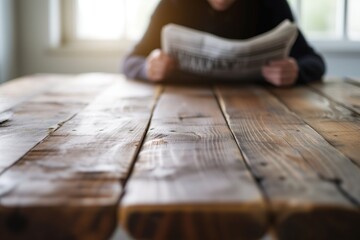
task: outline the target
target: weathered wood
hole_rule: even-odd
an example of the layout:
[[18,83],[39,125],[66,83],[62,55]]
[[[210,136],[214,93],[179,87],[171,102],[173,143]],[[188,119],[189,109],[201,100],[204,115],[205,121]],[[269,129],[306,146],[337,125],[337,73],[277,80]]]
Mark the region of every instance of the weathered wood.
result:
[[339,208],[339,206],[318,206],[315,208],[302,209],[301,211],[297,211],[296,207],[288,213],[285,210],[279,217],[276,222],[276,233],[279,239],[285,239],[283,240],[292,239],[297,240],[310,239],[329,240],[333,239],[335,240],[340,239],[355,240],[359,239],[360,233],[359,225],[360,219],[360,214],[359,209]]
[[267,222],[267,216],[263,199],[260,190],[249,172],[210,88],[182,87],[174,87],[168,86],[160,98],[151,123],[150,129],[147,135],[130,179],[127,183],[124,197],[121,202],[120,210],[121,222],[136,239],[258,239],[265,233]]
[[[310,236],[314,239],[336,239],[339,235],[355,238],[360,236],[357,223],[360,218],[359,212],[351,200],[356,201],[360,200],[359,183],[359,169],[347,158],[329,144],[316,132],[290,111],[274,97],[259,86],[236,87],[218,87],[217,95],[221,100],[221,105],[224,112],[246,160],[252,171],[258,178],[269,199],[270,206],[274,214],[275,228],[280,239],[306,239]],[[353,199],[349,199],[339,189],[346,192]],[[328,231],[320,231],[324,229]]]
[[306,87],[296,87],[298,88],[284,89],[270,89],[290,110],[294,112],[319,133],[332,145],[334,146],[351,159],[360,167],[360,118],[353,112],[339,104],[323,96],[318,94]]
[[[5,240],[42,239],[62,240],[67,239],[105,240],[109,239],[111,230],[116,227],[116,207],[108,205],[100,207],[94,206],[83,207],[80,211],[78,206],[73,206],[69,205],[58,206],[50,208],[41,206],[35,206],[27,207],[25,213],[22,206],[10,208],[5,208],[1,207],[0,218],[0,238]],[[88,217],[90,216],[97,216],[95,217]]]
[[[108,239],[116,225],[116,210],[122,190],[120,181],[125,178],[145,135],[155,101],[159,92],[157,87],[125,81],[122,77],[118,77],[115,82],[86,108],[40,143],[0,177],[0,222],[6,223],[20,217],[26,225],[18,229],[10,224],[0,225],[0,239],[8,239],[20,237],[45,239],[55,235],[55,239]],[[44,231],[38,232],[41,225],[49,227]]]
[[[216,89],[217,98],[208,86],[167,86],[157,105],[158,88],[144,83],[124,82],[122,76],[94,74],[61,82],[61,76],[47,76],[24,78],[0,86],[0,172],[0,224],[0,239],[107,239],[115,227],[117,217],[136,238],[161,239],[266,239],[360,239],[359,182],[359,86],[356,82],[320,84],[290,89],[271,89],[273,95],[260,86],[223,86]],[[15,114],[10,117],[3,113],[8,109]],[[155,104],[157,107],[150,124],[151,113]],[[118,206],[121,194],[125,196]],[[122,183],[127,184],[123,192]],[[220,100],[220,108],[216,98]]]
[[33,75],[12,80],[7,82],[0,85],[0,112],[8,110],[19,104],[36,96],[52,88],[56,85],[69,81],[73,77],[62,75]]
[[7,121],[10,121],[13,116],[13,113],[10,111],[6,111],[4,112],[0,112],[0,124],[2,124]]
[[352,77],[350,77],[346,79],[346,81],[352,84],[354,84],[358,86],[360,86],[360,78]]
[[310,84],[311,87],[315,89],[319,92],[323,94],[330,99],[334,100],[335,101],[340,104],[342,104],[348,108],[352,110],[358,114],[360,114],[360,92],[359,87],[352,84],[347,83],[343,81],[337,81],[335,82],[329,82],[325,84],[322,83]]
[[[13,164],[27,152],[50,133],[60,127],[63,123],[72,118],[75,114],[86,106],[90,100],[94,98],[100,91],[111,84],[115,79],[109,76],[96,74],[94,75],[85,75],[75,78],[70,81],[67,80],[62,84],[54,88],[49,89],[41,94],[23,103],[18,105],[12,109],[13,113],[12,119],[1,124],[0,127],[0,173],[5,169]],[[26,97],[20,98],[9,99],[10,103],[18,102]],[[6,90],[8,85],[4,87]],[[36,85],[41,89],[40,85]],[[23,85],[18,86],[23,88]],[[21,90],[26,91],[26,89]]]

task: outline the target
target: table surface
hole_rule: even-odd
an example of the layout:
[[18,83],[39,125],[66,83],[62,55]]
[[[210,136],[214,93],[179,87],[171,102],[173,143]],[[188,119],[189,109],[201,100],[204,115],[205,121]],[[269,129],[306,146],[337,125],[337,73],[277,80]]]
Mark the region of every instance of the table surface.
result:
[[136,239],[259,239],[265,236],[276,239],[360,239],[360,82],[350,79],[280,89],[261,84],[221,85],[154,85],[124,79],[121,75],[97,74],[75,75],[35,75],[14,80],[0,85],[0,239],[75,239],[108,239],[117,226],[124,228]]

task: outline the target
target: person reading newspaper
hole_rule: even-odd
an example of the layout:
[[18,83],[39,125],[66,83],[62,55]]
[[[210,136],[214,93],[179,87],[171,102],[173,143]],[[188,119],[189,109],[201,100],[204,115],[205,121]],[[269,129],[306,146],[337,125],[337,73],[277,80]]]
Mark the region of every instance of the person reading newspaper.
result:
[[[208,33],[226,39],[238,40],[251,38],[265,33],[275,28],[286,19],[294,21],[290,8],[286,0],[161,0],[152,16],[150,23],[142,39],[135,46],[129,54],[125,57],[122,68],[124,73],[127,77],[147,80],[155,82],[175,78],[179,75],[179,65],[176,59],[170,54],[161,49],[161,36],[163,27],[170,23],[176,24],[192,29]],[[297,30],[297,37],[287,56],[264,63],[260,71],[263,78],[268,82],[276,86],[289,86],[299,83],[320,80],[325,71],[325,65],[322,58],[307,42],[300,30]]]

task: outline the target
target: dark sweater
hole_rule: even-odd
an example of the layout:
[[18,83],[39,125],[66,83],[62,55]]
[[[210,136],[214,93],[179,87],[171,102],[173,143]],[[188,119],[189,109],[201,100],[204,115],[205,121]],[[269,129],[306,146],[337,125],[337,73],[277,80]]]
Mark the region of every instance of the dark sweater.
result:
[[[161,0],[152,16],[150,23],[143,37],[124,60],[122,68],[124,74],[129,78],[146,79],[145,64],[145,60],[151,51],[161,47],[161,30],[163,26],[169,23],[173,23],[214,34],[221,37],[232,39],[246,39],[268,31],[272,29],[284,20],[287,19],[294,21],[290,8],[286,0],[238,0],[227,10],[223,12],[218,12],[212,9],[206,0]],[[299,66],[299,76],[296,82],[307,82],[320,80],[325,71],[325,65],[323,60],[309,45],[300,30],[298,36],[290,52],[291,57],[295,58]]]

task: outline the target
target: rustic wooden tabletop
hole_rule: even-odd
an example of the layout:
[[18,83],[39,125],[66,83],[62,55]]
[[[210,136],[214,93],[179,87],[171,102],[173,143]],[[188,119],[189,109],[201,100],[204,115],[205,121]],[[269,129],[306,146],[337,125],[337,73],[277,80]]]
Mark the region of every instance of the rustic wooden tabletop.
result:
[[120,75],[88,74],[79,76],[45,75],[30,76],[8,82],[0,86],[0,239],[108,239],[118,225],[136,239],[260,239],[264,237],[278,239],[360,239],[360,82],[355,80],[341,80],[283,89],[278,89],[265,85],[155,85],[126,80]]

